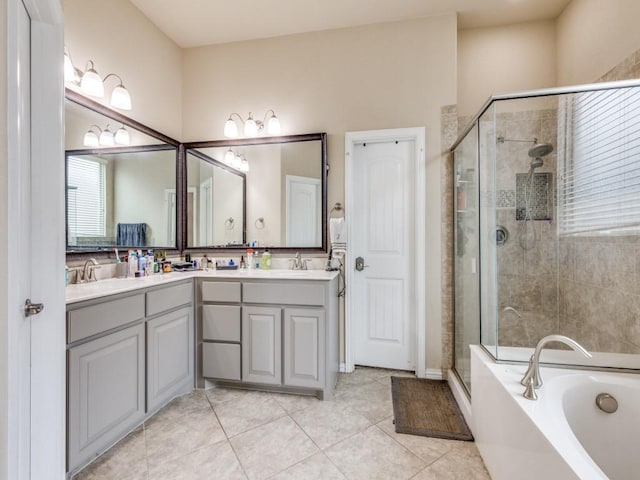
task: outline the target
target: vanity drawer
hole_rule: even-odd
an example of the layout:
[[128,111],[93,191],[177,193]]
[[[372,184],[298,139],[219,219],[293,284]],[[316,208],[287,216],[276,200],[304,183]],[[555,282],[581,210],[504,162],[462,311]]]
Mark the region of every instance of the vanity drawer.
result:
[[202,297],[202,301],[207,302],[241,302],[241,284],[238,282],[213,282],[203,281],[201,287]]
[[175,308],[192,302],[193,292],[193,283],[189,282],[178,285],[174,285],[156,290],[151,291],[146,293],[146,312],[147,316],[151,316],[161,312]]
[[241,350],[239,344],[213,343],[204,342],[202,351],[203,357],[203,377],[210,378],[232,380],[241,380]]
[[212,305],[202,305],[202,316],[203,322],[202,327],[204,340],[212,340],[240,342],[241,338],[240,334],[241,316],[240,306]]
[[90,336],[95,335],[144,318],[145,316],[145,298],[144,294],[139,294],[126,297],[68,311],[68,317],[67,342],[71,343]]
[[302,305],[308,305],[319,306],[324,305],[325,299],[325,295],[324,284],[317,282],[305,282],[292,283],[284,282],[244,283],[243,288],[244,298],[244,302],[250,303],[271,304]]

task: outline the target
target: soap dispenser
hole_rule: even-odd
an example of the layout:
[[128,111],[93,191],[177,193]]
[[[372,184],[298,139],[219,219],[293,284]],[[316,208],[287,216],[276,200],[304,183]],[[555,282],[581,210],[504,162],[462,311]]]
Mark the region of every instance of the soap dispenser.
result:
[[265,249],[265,250],[262,255],[262,257],[261,268],[266,269],[271,269],[271,263],[272,257],[271,259],[271,254],[268,249]]

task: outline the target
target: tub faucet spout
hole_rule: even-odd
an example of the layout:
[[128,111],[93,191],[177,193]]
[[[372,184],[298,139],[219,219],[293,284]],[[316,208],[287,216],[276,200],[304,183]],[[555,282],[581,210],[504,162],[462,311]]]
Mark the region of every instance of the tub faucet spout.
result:
[[535,390],[541,387],[543,383],[540,375],[539,366],[539,360],[542,349],[550,342],[559,342],[564,344],[579,352],[589,359],[593,356],[590,353],[574,340],[566,336],[553,334],[555,335],[549,335],[541,339],[538,343],[533,354],[530,359],[528,368],[521,382],[526,388],[523,396],[530,400],[537,400],[537,395]]

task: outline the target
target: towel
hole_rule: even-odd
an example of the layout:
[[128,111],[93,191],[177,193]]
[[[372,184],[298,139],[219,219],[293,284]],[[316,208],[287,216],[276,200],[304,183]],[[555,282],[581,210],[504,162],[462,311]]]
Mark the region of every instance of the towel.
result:
[[148,228],[146,223],[133,223],[135,224],[117,223],[117,246],[147,246],[147,233]]
[[336,218],[330,218],[330,233],[331,245],[333,250],[333,254],[339,256],[346,253],[347,241],[346,243],[347,232],[344,217],[340,217]]

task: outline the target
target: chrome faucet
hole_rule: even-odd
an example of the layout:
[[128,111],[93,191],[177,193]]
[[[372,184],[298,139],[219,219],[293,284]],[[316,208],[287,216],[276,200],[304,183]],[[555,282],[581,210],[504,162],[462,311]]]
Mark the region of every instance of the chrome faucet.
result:
[[102,267],[98,263],[94,258],[89,258],[85,263],[82,270],[83,272],[83,282],[97,281],[94,270]]
[[593,356],[590,353],[575,341],[568,337],[554,334],[546,336],[539,341],[533,354],[530,359],[527,371],[521,381],[521,384],[526,387],[523,396],[530,400],[537,400],[538,397],[535,390],[541,387],[543,383],[540,375],[539,366],[539,360],[542,349],[550,342],[559,342],[564,344],[579,352],[589,359]]
[[292,260],[292,265],[291,269],[294,270],[307,270],[307,261],[306,259],[302,259],[301,256],[300,252],[296,252],[295,258],[293,259]]

